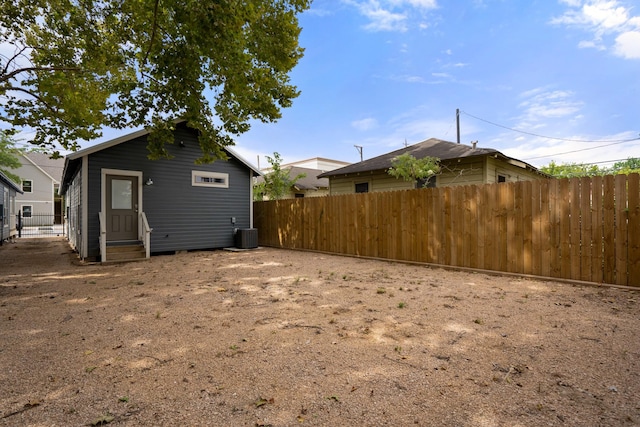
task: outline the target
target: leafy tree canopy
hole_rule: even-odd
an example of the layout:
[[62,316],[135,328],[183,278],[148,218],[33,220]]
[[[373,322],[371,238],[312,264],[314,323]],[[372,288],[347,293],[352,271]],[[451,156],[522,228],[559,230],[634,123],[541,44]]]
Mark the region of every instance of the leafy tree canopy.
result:
[[408,153],[397,156],[392,162],[392,167],[388,169],[387,173],[390,175],[408,182],[415,182],[416,184],[420,180],[424,180],[440,172],[439,159],[434,157],[427,157],[419,159]]
[[258,201],[266,199],[271,200],[276,200],[281,199],[287,195],[294,184],[299,180],[307,176],[304,174],[299,174],[291,178],[289,169],[282,169],[281,166],[282,159],[278,152],[274,152],[274,157],[266,156],[268,162],[271,166],[271,171],[264,176],[264,181],[257,183],[254,187],[254,200]]
[[628,158],[627,160],[615,163],[610,169],[610,173],[615,174],[623,174],[636,173],[640,173],[640,158]]
[[627,160],[615,163],[612,167],[608,168],[590,164],[570,163],[556,164],[553,160],[547,165],[541,167],[540,170],[556,178],[568,178],[592,176],[599,176],[611,174],[619,174],[640,173],[640,158],[628,158]]
[[149,146],[150,158],[169,157],[163,144],[172,142],[171,131],[174,120],[183,119],[200,132],[201,163],[225,157],[221,147],[233,143],[232,137],[248,131],[251,118],[271,123],[281,117],[280,109],[290,106],[299,93],[291,83],[288,74],[302,57],[303,49],[298,46],[299,27],[297,15],[310,7],[311,0],[114,0],[92,1],[66,0],[0,0],[0,44],[12,47],[12,52],[0,55],[0,122],[5,122],[14,133],[26,128],[35,130],[34,144],[56,153],[58,145],[65,149],[78,150],[78,141],[98,138],[104,126],[120,129],[143,126],[150,130]]
[[19,168],[21,164],[19,156],[22,152],[22,150],[16,147],[14,142],[6,132],[0,131],[0,172],[2,172],[18,185],[21,181],[20,177],[11,172],[10,170]]
[[571,163],[557,164],[552,160],[548,165],[542,166],[539,170],[554,177],[561,178],[567,178],[591,176],[597,176],[606,174],[605,170],[600,168],[596,165],[591,165],[576,163]]

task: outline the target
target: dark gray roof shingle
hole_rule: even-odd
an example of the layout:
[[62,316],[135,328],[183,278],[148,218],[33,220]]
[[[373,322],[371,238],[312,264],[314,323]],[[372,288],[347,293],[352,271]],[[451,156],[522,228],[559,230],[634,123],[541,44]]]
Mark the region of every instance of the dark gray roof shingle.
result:
[[485,148],[474,148],[463,144],[459,144],[434,138],[429,139],[361,162],[321,174],[319,177],[326,177],[353,173],[374,171],[375,170],[385,170],[391,167],[393,159],[401,154],[408,153],[416,158],[435,157],[441,160],[455,159],[459,158],[497,154],[504,156],[495,149]]

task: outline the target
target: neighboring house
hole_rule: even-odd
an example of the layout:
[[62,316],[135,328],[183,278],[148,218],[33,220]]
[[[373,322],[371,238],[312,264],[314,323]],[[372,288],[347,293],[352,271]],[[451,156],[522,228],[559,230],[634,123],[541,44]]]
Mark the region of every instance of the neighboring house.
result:
[[17,209],[25,220],[24,225],[45,225],[62,224],[62,200],[58,193],[64,162],[64,158],[51,159],[48,154],[34,152],[21,154],[20,158],[21,166],[11,171],[21,178],[22,193],[16,197]]
[[148,160],[147,131],[143,130],[70,154],[66,158],[60,193],[65,196],[68,215],[68,234],[71,245],[77,250],[81,258],[100,258],[103,262],[114,260],[121,256],[135,258],[134,254],[118,255],[117,250],[141,250],[146,258],[152,253],[172,252],[183,250],[209,249],[233,246],[236,230],[253,228],[252,187],[253,177],[260,175],[259,171],[228,148],[223,150],[229,155],[228,161],[218,160],[210,164],[194,164],[201,155],[196,132],[182,122],[177,124],[174,134],[175,142],[165,147],[173,159]]
[[0,245],[6,240],[11,238],[17,235],[16,218],[16,195],[23,193],[19,185],[15,183],[8,177],[0,171]]
[[[425,141],[373,158],[338,169],[321,174],[319,178],[330,178],[330,195],[410,189],[419,186],[435,187],[506,182],[547,178],[548,176],[529,164],[507,156],[494,149],[486,148],[478,148],[475,144],[469,146],[432,138]],[[389,175],[387,172],[395,158],[407,152],[416,158],[435,157],[440,159],[441,172],[424,183],[407,182]]]
[[281,165],[282,168],[289,167],[296,167],[312,169],[325,171],[329,171],[344,167],[350,165],[350,163],[342,161],[318,157],[307,159]]
[[[289,178],[292,179],[304,173],[305,176],[296,181],[285,198],[319,197],[329,195],[329,178],[318,178],[319,174],[349,165],[351,163],[329,159],[317,157],[315,158],[284,164],[280,166],[282,170],[288,170]],[[262,169],[263,174],[268,174],[271,169]],[[263,181],[263,177],[258,177],[257,182]]]

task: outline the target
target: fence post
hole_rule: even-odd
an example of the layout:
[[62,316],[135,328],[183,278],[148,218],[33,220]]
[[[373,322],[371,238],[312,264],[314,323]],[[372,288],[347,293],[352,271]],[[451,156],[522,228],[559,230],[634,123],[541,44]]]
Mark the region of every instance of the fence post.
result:
[[21,238],[22,236],[22,217],[21,210],[19,210],[17,216],[17,223],[18,237]]

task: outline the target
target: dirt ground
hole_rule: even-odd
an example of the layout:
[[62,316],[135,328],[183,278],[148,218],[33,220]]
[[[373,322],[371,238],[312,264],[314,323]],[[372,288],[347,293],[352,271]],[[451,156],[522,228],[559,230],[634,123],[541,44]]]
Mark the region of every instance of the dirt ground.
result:
[[108,265],[80,263],[62,239],[30,239],[0,247],[0,426],[84,426],[88,425],[229,426],[640,426],[640,293],[615,288],[593,287],[445,270],[413,265],[266,248],[243,252],[203,251],[153,257],[148,262]]

